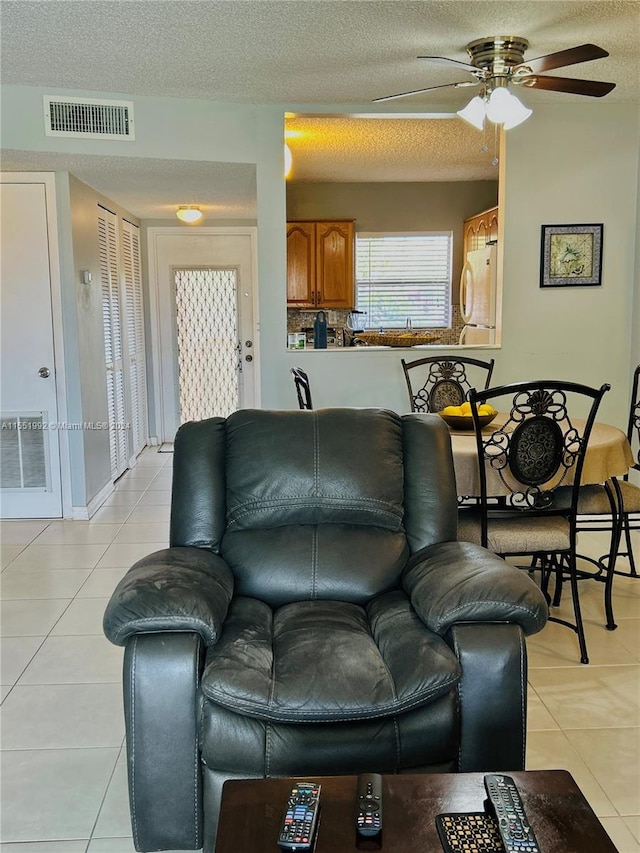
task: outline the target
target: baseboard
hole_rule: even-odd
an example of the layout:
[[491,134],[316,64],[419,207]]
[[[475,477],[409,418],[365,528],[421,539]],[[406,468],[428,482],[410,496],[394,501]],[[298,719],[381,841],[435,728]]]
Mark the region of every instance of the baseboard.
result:
[[114,491],[114,484],[109,481],[89,503],[86,507],[72,507],[72,518],[75,520],[88,520],[97,512],[107,499]]

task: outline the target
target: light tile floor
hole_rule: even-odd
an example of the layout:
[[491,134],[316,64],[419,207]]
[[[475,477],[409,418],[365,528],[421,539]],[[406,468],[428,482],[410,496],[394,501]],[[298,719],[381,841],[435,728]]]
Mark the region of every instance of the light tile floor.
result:
[[[121,688],[122,650],[104,639],[101,617],[112,589],[134,560],[167,544],[172,455],[147,449],[90,522],[32,521],[0,522],[2,640],[1,663],[2,831],[0,853],[133,853],[129,822]],[[617,576],[614,599],[617,631],[605,631],[601,583],[583,581],[581,593],[591,664],[579,665],[576,637],[568,628],[551,623],[528,641],[530,694],[527,769],[563,767],[571,772],[621,853],[640,853],[640,581]],[[606,550],[605,534],[581,534],[580,551],[596,556]],[[570,605],[566,594],[561,611]]]

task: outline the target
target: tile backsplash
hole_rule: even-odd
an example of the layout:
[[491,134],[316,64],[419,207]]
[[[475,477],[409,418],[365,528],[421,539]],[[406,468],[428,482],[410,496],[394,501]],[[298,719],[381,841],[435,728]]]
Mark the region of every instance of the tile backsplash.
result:
[[[297,332],[306,327],[313,327],[316,314],[318,309],[287,308],[287,332]],[[445,345],[453,345],[458,343],[463,325],[459,306],[454,303],[452,314],[452,327],[445,329],[435,329],[431,331],[438,332],[441,336],[439,343]],[[346,309],[326,309],[328,327],[336,327],[337,338],[342,341],[342,329],[347,323],[347,317],[350,311]]]

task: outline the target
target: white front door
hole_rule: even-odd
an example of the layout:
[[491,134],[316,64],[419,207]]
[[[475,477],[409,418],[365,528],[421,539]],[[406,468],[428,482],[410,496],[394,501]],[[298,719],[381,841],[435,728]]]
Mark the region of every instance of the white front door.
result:
[[185,233],[185,229],[150,228],[149,232],[150,288],[157,318],[153,345],[156,382],[156,424],[159,442],[172,442],[178,426],[185,420],[227,415],[239,408],[249,408],[258,405],[258,349],[256,337],[254,293],[255,261],[255,229],[203,228],[196,233]]
[[1,323],[0,368],[1,374],[0,409],[0,518],[37,518],[62,517],[59,431],[66,426],[59,423],[57,401],[54,350],[47,196],[52,188],[44,183],[4,181],[0,183]]

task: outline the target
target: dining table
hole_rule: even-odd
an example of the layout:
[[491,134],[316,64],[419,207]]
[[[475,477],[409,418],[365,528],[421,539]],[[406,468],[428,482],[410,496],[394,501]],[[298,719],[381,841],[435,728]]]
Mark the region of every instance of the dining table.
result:
[[[626,434],[616,426],[597,421],[593,425],[586,452],[582,474],[581,485],[604,484],[612,478],[625,475],[634,463],[634,457]],[[450,428],[451,443],[455,470],[457,495],[467,497],[480,497],[480,481],[476,437],[473,428],[466,430]],[[497,471],[488,466],[486,470],[487,486],[487,494],[491,496],[505,496],[510,491],[502,481]],[[483,434],[490,435],[503,427],[508,418],[508,414],[498,413],[494,420],[483,428]],[[585,423],[584,419],[572,418],[574,424],[581,433]],[[572,485],[572,472],[570,468],[562,484]]]

